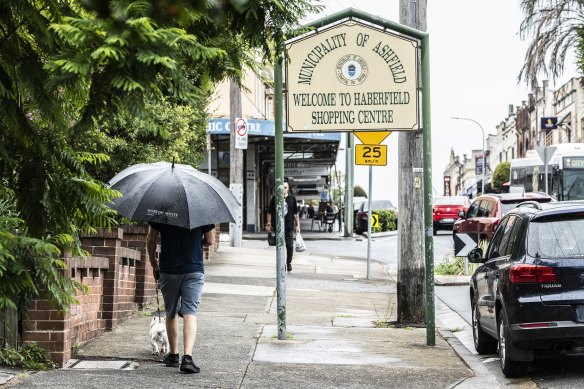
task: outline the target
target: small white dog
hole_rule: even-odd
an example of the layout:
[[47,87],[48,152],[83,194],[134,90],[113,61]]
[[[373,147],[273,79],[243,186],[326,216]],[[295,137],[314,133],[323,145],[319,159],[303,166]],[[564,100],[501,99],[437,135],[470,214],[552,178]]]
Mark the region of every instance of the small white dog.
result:
[[152,355],[168,354],[169,349],[169,343],[166,328],[166,317],[159,318],[154,315],[150,324],[150,329],[149,333],[152,346]]

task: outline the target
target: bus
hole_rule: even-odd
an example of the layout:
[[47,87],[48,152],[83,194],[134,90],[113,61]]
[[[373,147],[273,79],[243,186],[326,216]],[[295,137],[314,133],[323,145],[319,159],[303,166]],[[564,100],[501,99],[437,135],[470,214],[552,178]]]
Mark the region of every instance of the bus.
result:
[[[561,143],[553,146],[557,148],[552,157],[547,167],[548,177],[548,192],[560,201],[577,200],[584,200],[584,143]],[[510,176],[509,183],[511,188],[521,188],[526,192],[530,192],[545,191],[545,167],[536,150],[528,150],[524,158],[516,158],[511,160]]]
[[[548,177],[548,192],[560,201],[577,200],[584,200],[584,143],[563,143],[555,145],[556,149],[547,167]],[[545,167],[543,162],[535,150],[528,150],[525,158],[512,159],[510,163],[510,188],[522,188],[524,192],[545,191]]]

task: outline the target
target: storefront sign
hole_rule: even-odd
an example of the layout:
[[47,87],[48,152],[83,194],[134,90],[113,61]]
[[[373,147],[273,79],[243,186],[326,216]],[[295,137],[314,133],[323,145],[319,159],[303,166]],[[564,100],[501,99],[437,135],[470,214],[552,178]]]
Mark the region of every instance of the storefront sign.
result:
[[[248,136],[263,136],[274,137],[275,131],[274,120],[247,119],[247,130]],[[207,133],[213,135],[230,135],[230,118],[213,118],[208,120]],[[341,133],[328,132],[330,133],[284,133],[284,138],[297,138],[321,140],[341,141]]]

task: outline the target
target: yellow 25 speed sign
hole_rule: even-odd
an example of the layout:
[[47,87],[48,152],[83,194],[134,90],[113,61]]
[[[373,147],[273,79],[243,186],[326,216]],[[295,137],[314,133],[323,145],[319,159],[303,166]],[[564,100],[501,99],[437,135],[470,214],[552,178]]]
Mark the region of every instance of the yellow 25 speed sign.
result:
[[355,164],[358,165],[383,166],[387,166],[387,146],[378,144],[374,145],[368,144],[355,144]]

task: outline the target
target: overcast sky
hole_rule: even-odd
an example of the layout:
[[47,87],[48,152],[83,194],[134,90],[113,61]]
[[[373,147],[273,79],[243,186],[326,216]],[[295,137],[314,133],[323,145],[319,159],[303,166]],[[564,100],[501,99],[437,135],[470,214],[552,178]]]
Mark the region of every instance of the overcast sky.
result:
[[[430,37],[432,132],[432,153],[433,185],[436,194],[442,195],[442,175],[452,148],[457,155],[471,154],[472,149],[482,149],[482,135],[479,127],[471,122],[450,119],[454,116],[472,118],[481,124],[487,137],[489,133],[495,133],[495,126],[507,117],[510,104],[516,106],[526,99],[529,92],[524,82],[518,84],[517,77],[522,65],[527,44],[521,40],[518,34],[522,16],[518,0],[448,0],[436,1],[428,0],[427,24]],[[390,199],[397,207],[398,194],[397,163],[398,134],[394,133],[383,142],[388,145],[388,167],[373,167],[373,199]],[[399,23],[399,0],[324,0],[327,10],[312,20],[352,7]],[[361,186],[368,192],[368,167],[358,165],[355,169],[355,184]],[[570,78],[577,75],[571,63],[563,78],[555,83],[555,87],[559,87]],[[338,168],[344,169],[344,156],[338,164]]]

